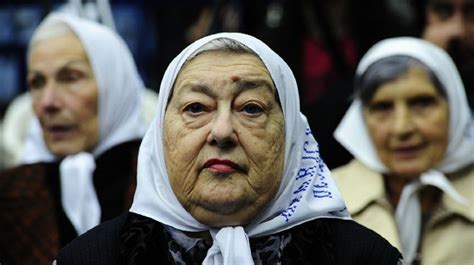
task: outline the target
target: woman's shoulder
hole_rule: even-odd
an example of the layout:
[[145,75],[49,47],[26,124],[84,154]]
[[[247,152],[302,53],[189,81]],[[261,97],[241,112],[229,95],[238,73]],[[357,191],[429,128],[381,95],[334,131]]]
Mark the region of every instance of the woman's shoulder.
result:
[[346,220],[330,218],[320,218],[303,224],[292,229],[291,233],[296,244],[301,244],[301,242],[312,242],[306,245],[308,253],[315,253],[310,250],[320,248],[321,242],[325,242],[326,247],[326,251],[332,258],[334,264],[401,264],[402,257],[399,251],[386,240],[375,232],[359,224],[352,220]]
[[19,193],[26,195],[33,195],[35,190],[43,191],[47,188],[50,181],[59,175],[59,167],[58,163],[52,162],[54,163],[40,163],[20,165],[12,168],[6,169],[0,173],[0,194],[7,197],[13,194],[20,195]]
[[56,257],[56,265],[75,265],[116,264],[120,261],[125,264],[137,264],[144,261],[153,260],[159,260],[163,265],[169,258],[168,245],[168,241],[164,236],[162,224],[150,218],[131,212],[127,212],[115,218],[105,222],[77,238],[64,247]]
[[[474,201],[474,194],[472,191],[472,187],[474,187],[474,164],[471,164],[455,172],[448,175],[449,178],[452,184],[458,193],[470,202]],[[468,218],[468,220],[474,221],[474,204],[472,203],[465,205],[460,204],[456,201],[446,195],[443,195],[443,200],[445,204],[445,208],[464,217]]]
[[343,246],[346,244],[350,245],[356,243],[360,246],[365,244],[368,247],[375,247],[379,246],[389,248],[393,248],[390,243],[374,231],[360,224],[353,220],[349,220],[330,218],[324,218],[320,220],[328,225],[333,233],[331,234],[338,240],[334,243]]
[[59,265],[65,264],[69,265],[108,264],[117,264],[117,260],[119,256],[120,237],[124,226],[126,222],[132,213],[127,212],[115,218],[101,224],[75,239],[62,249],[56,257],[56,264]]

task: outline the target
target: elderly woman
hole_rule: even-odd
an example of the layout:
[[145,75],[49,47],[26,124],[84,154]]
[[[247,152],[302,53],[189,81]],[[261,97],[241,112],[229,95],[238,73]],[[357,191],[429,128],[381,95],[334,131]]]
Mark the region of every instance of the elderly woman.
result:
[[139,144],[146,130],[140,106],[140,97],[144,88],[130,52],[121,38],[111,30],[94,22],[64,15],[55,14],[50,16],[38,27],[29,45],[27,79],[32,99],[32,105],[37,118],[31,128],[26,148],[25,165],[3,172],[0,177],[0,264],[50,264],[60,248],[79,235],[103,221],[118,216],[130,207],[135,188],[136,163]]
[[462,82],[452,61],[444,51],[423,40],[411,38],[395,38],[382,41],[370,49],[360,62],[357,72],[355,100],[335,132],[336,139],[353,154],[355,159],[346,165],[333,171],[337,184],[347,202],[349,211],[355,220],[379,233],[395,246],[401,249],[407,264],[471,264],[474,259],[472,248],[474,241],[474,138],[469,129],[471,118]]
[[160,90],[158,111],[142,142],[139,154],[137,187],[131,212],[95,228],[66,247],[57,257],[57,264],[210,264],[396,264],[401,257],[397,250],[375,233],[351,221],[345,206],[327,168],[320,157],[318,147],[305,118],[299,111],[298,90],[293,74],[285,62],[262,42],[248,35],[237,33],[221,33],[202,38],[189,46],[174,59],[165,73]]

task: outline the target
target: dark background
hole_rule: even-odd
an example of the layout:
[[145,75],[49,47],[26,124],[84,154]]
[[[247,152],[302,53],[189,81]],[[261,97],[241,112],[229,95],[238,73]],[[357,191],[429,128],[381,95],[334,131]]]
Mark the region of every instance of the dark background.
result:
[[[117,30],[130,47],[145,85],[149,88],[158,91],[160,81],[166,67],[169,63],[184,47],[197,38],[207,34],[223,31],[238,31],[253,35],[261,39],[282,56],[292,69],[298,82],[303,114],[307,116],[314,134],[320,145],[322,156],[330,168],[349,162],[350,156],[332,137],[332,133],[349,105],[352,88],[353,75],[358,61],[368,48],[379,40],[388,37],[406,35],[417,36],[423,19],[409,0],[273,0],[253,1],[241,0],[189,1],[181,0],[139,1],[111,0],[111,5]],[[27,90],[25,83],[25,59],[27,44],[32,33],[41,20],[51,11],[68,1],[49,1],[0,1],[0,119],[11,100],[17,95]]]

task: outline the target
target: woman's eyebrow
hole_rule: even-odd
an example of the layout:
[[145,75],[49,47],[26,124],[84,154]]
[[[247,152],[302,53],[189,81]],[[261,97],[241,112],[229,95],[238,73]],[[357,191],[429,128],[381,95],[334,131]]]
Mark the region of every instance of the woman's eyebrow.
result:
[[[69,67],[73,65],[83,65],[87,66],[88,64],[88,62],[81,59],[75,59],[67,61],[58,67],[58,69],[63,69]],[[35,69],[31,69],[28,71],[28,75],[30,73],[34,73],[34,74],[43,72],[40,70]]]
[[202,93],[207,95],[213,98],[217,98],[217,94],[210,89],[206,84],[200,83],[196,83],[198,84],[188,84],[190,85],[186,88],[193,92]]
[[[236,93],[238,94],[246,90],[256,89],[264,87],[273,94],[275,92],[272,85],[268,81],[264,79],[239,79],[234,82],[234,87]],[[188,90],[193,92],[202,93],[214,98],[218,95],[207,85],[203,83],[194,83],[192,84],[185,85],[185,89],[182,91]]]
[[275,92],[272,85],[266,80],[264,79],[239,79],[234,82],[236,90],[237,93],[241,93],[242,91],[264,87],[268,89],[271,93]]

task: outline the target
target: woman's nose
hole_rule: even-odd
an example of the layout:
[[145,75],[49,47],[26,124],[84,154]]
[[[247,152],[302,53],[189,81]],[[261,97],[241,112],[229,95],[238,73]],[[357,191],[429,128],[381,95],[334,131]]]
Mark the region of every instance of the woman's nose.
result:
[[59,110],[61,102],[60,95],[60,93],[55,83],[56,82],[50,81],[42,90],[40,93],[40,98],[39,96],[40,104],[41,108],[46,112],[53,112]]
[[237,137],[233,123],[231,111],[218,110],[212,122],[212,127],[207,139],[209,144],[217,146],[221,148],[227,148],[235,146],[237,143]]
[[409,135],[413,131],[415,127],[413,122],[413,118],[407,106],[397,106],[395,109],[393,124],[393,130],[394,134],[401,137]]

